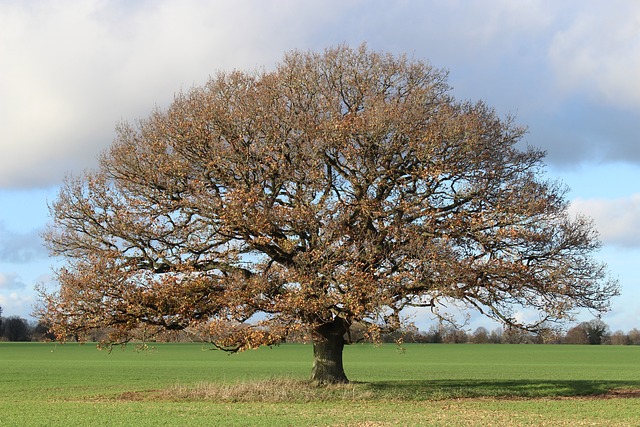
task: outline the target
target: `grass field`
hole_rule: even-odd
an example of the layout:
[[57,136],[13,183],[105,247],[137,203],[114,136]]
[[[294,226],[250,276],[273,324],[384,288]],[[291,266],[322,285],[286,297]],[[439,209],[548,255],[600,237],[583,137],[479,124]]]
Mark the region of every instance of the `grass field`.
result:
[[345,370],[353,383],[345,386],[313,387],[304,382],[310,374],[312,351],[309,345],[287,345],[230,355],[195,344],[159,344],[139,353],[133,345],[107,353],[86,344],[0,343],[0,426],[186,426],[190,425],[259,426],[355,425],[366,426],[408,425],[479,426],[545,425],[552,426],[640,426],[640,347],[624,346],[476,345],[405,345],[403,350],[393,345],[380,346],[356,345],[345,348]]

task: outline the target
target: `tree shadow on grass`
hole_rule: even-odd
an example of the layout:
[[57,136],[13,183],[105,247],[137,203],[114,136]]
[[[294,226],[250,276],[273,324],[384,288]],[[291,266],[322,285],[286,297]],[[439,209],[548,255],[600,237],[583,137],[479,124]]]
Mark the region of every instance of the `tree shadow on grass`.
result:
[[362,385],[380,396],[386,396],[390,399],[423,400],[434,400],[458,398],[552,398],[575,397],[640,397],[640,381],[602,381],[580,380],[571,381],[551,380],[488,381],[484,380],[405,380],[401,381],[383,381],[368,383]]

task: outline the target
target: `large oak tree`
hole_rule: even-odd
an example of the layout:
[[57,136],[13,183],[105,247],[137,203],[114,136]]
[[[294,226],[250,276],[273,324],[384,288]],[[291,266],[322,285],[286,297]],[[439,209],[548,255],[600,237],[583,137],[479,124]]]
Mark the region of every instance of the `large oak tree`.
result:
[[[351,323],[367,323],[373,331],[399,327],[407,307],[429,307],[438,315],[440,306],[460,302],[508,325],[531,328],[563,319],[580,307],[602,312],[618,288],[592,254],[600,243],[589,219],[569,216],[564,186],[543,177],[543,151],[522,146],[523,129],[482,103],[459,102],[451,96],[446,73],[420,61],[370,51],[365,45],[355,49],[342,46],[319,53],[294,51],[286,55],[273,71],[220,73],[205,85],[177,95],[168,109],[156,111],[135,125],[121,125],[110,149],[101,156],[98,169],[67,179],[51,209],[53,220],[45,236],[52,253],[66,258],[68,264],[56,272],[60,290],[43,295],[42,316],[60,336],[80,336],[89,328],[110,327],[113,340],[124,341],[139,327],[179,330],[189,328],[205,333],[218,347],[240,350],[278,342],[292,332],[307,332],[314,345],[313,379],[322,382],[347,382],[341,357]],[[539,316],[533,323],[521,324],[514,313],[522,307],[538,311]]]

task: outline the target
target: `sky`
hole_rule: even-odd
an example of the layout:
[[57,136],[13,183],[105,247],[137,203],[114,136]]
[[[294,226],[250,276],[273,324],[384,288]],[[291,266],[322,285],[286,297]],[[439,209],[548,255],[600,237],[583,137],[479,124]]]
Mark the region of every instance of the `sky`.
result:
[[[49,220],[48,204],[55,200],[63,178],[95,167],[97,156],[112,143],[116,124],[147,117],[155,107],[167,107],[176,93],[203,84],[218,71],[269,69],[289,50],[320,50],[340,44],[357,46],[364,42],[373,50],[403,54],[448,70],[452,94],[459,99],[485,102],[503,116],[515,114],[517,122],[528,127],[525,143],[546,150],[547,177],[563,181],[570,189],[571,212],[591,216],[604,246],[594,257],[608,264],[612,276],[620,281],[621,295],[612,300],[611,311],[602,318],[614,330],[640,327],[640,188],[640,2],[634,0],[589,1],[435,0],[232,0],[228,1],[186,0],[60,0],[56,1],[0,0],[0,304],[4,315],[29,316],[36,300],[34,285],[52,286],[52,269],[59,261],[50,258],[39,237]],[[428,315],[417,312],[414,322],[419,326],[429,325]],[[591,320],[592,314],[583,312],[578,319]],[[474,317],[476,325],[489,323]]]

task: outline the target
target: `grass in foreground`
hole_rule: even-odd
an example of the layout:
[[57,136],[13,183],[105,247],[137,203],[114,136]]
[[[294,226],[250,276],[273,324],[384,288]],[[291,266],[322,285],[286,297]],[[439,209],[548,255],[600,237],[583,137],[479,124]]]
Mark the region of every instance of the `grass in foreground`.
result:
[[366,426],[409,425],[640,425],[640,362],[640,347],[462,345],[407,345],[404,352],[393,346],[351,346],[346,349],[345,365],[352,384],[327,387],[313,387],[305,379],[310,374],[311,346],[290,345],[229,356],[198,345],[159,345],[150,351],[137,353],[133,347],[107,354],[87,345],[0,344],[0,364],[3,378],[0,384],[0,425],[188,425],[359,425]]

